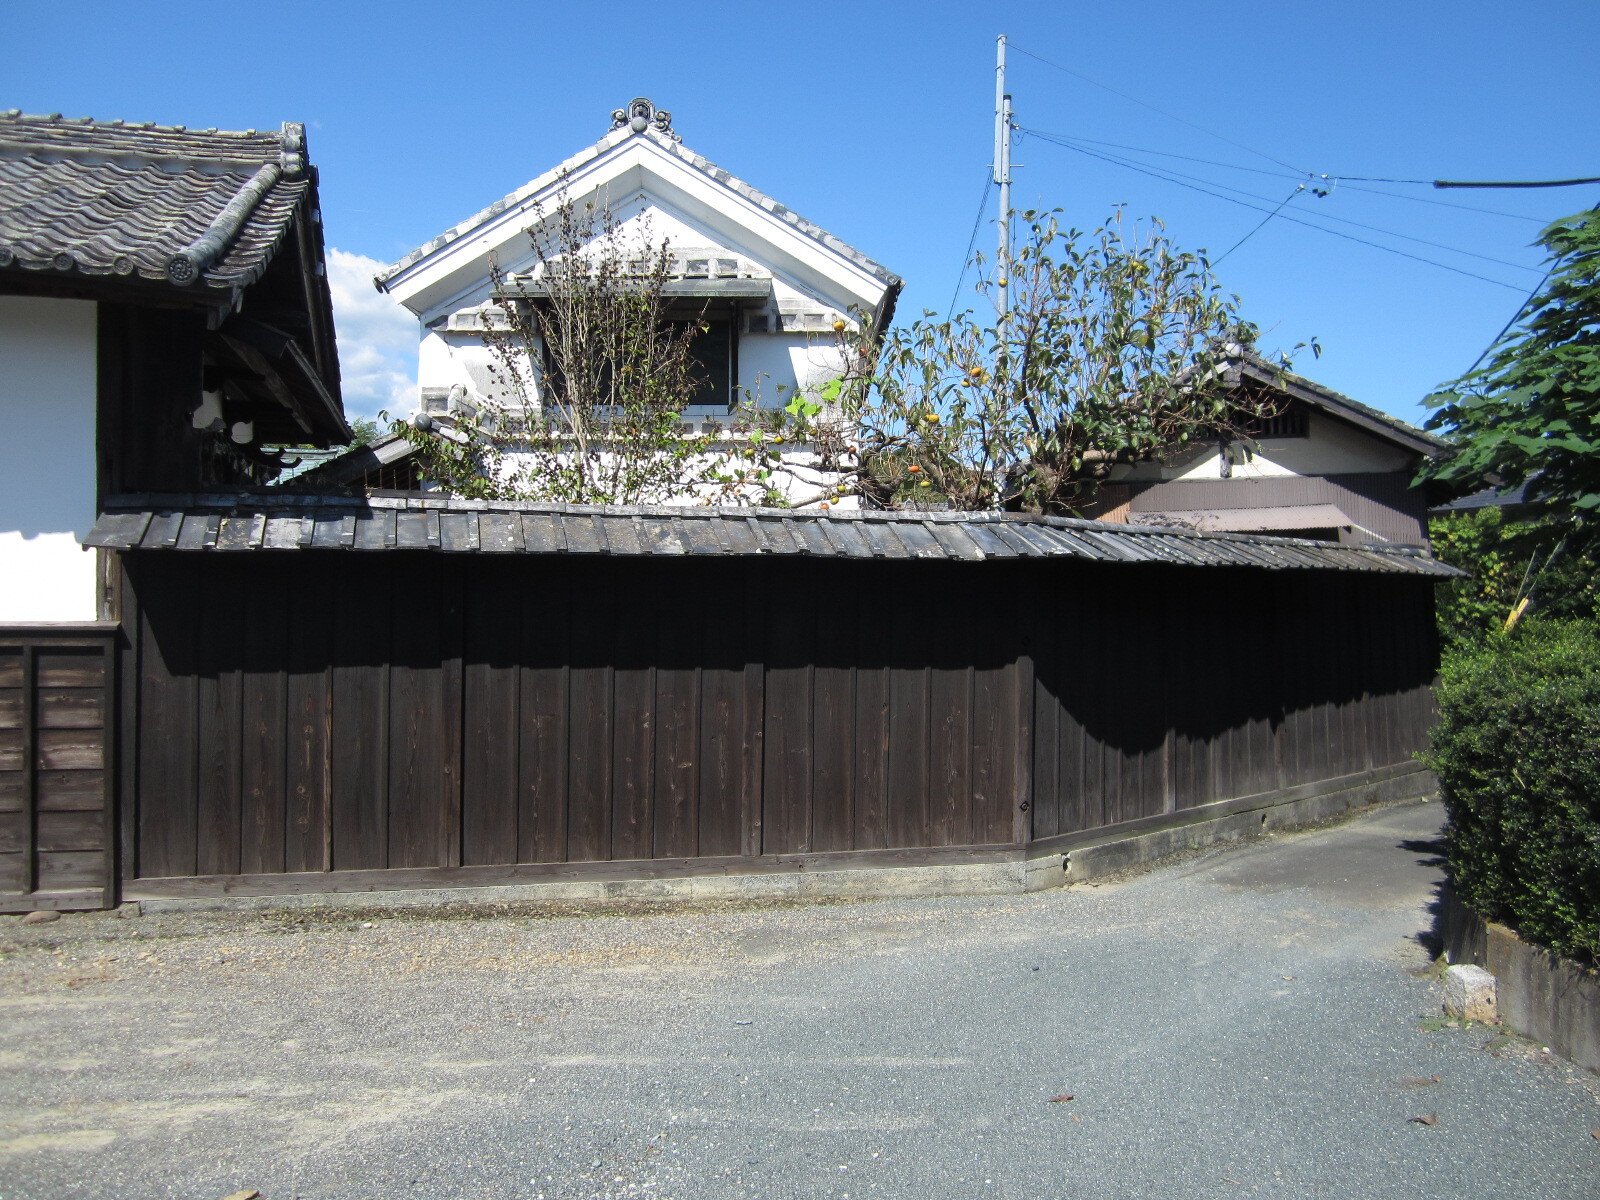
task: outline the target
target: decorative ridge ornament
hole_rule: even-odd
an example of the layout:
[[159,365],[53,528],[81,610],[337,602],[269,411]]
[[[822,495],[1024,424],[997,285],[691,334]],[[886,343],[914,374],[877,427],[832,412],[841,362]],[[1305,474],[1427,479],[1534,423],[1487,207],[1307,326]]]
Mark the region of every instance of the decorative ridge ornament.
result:
[[626,129],[637,135],[651,128],[677,142],[681,142],[681,137],[674,132],[671,126],[671,113],[665,110],[658,110],[650,99],[636,96],[625,109],[613,110],[611,131]]

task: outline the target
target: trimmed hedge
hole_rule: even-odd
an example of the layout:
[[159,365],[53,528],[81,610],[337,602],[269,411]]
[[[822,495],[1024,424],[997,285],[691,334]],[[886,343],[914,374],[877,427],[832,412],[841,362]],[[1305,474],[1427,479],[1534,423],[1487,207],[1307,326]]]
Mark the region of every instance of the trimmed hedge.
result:
[[1481,916],[1510,925],[1524,938],[1572,958],[1600,961],[1600,636],[1590,622],[1532,620],[1505,635],[1454,652],[1444,663],[1438,696],[1442,716],[1425,759],[1438,776],[1449,817],[1447,835],[1449,872],[1456,894]]

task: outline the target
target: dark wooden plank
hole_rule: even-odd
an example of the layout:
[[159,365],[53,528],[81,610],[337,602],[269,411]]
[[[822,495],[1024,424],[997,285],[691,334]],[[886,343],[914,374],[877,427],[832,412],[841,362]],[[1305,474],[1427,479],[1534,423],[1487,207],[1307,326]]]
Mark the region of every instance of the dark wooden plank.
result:
[[[613,629],[612,734],[611,849],[608,858],[647,859],[655,854],[653,820],[656,719],[655,659],[657,652],[656,605],[638,605]],[[634,596],[640,568],[648,565],[632,562],[606,564],[607,591]],[[625,528],[629,522],[612,520],[611,525]],[[679,636],[695,636],[682,628]],[[639,590],[647,595],[653,590],[645,586]]]
[[0,729],[0,771],[11,772],[21,772],[27,759],[23,729]]
[[[197,774],[196,811],[197,875],[236,874],[246,869],[241,860],[243,816],[244,812],[242,758],[246,732],[243,715],[243,671],[240,652],[244,644],[244,615],[246,607],[241,591],[246,563],[232,558],[206,564],[214,569],[201,578],[202,597],[197,616],[197,635],[202,653],[207,656],[196,676],[196,740]],[[258,860],[252,857],[249,869],[259,870]]]
[[1081,756],[1082,731],[1069,708],[1068,689],[1072,686],[1071,663],[1060,654],[1059,622],[1029,622],[1027,634],[1033,665],[1033,686],[1029,704],[1032,711],[1031,766],[1032,792],[1028,817],[1032,838],[1052,836],[1068,828],[1068,812],[1074,810],[1079,799],[1077,774],[1067,781],[1061,778],[1063,735],[1077,740],[1074,749]]
[[520,604],[520,622],[508,631],[508,637],[520,631],[518,782],[518,858],[524,862],[561,862],[568,858],[568,759],[571,573],[564,558],[554,566],[522,567],[517,581],[528,591],[536,585],[541,602]]
[[926,846],[930,835],[928,807],[929,727],[928,678],[925,637],[916,620],[906,619],[896,623],[891,635],[889,668],[890,732],[888,755],[886,833],[890,847]]
[[80,850],[42,851],[37,852],[37,891],[43,893],[104,887],[105,857],[103,850]]
[[[0,770],[0,812],[21,811],[26,793],[24,775],[19,769]],[[72,771],[71,775],[82,776],[89,773]],[[20,752],[17,757],[20,763]]]
[[[0,812],[0,854],[9,856],[29,853],[34,844],[33,828],[28,815],[21,811]],[[23,890],[24,884],[19,882],[13,890]],[[22,876],[19,869],[19,881]]]
[[21,689],[23,680],[22,663],[22,653],[19,647],[0,646],[0,688]]
[[391,647],[390,696],[388,853],[390,867],[459,866],[460,659],[459,654],[461,573],[435,570],[427,558],[406,558],[395,576],[396,591],[408,601],[396,606]]
[[522,644],[520,622],[506,621],[524,602],[516,563],[473,563],[464,602],[462,804],[462,858],[465,865],[519,862],[518,840],[519,760],[521,714],[519,681]]
[[37,773],[37,807],[39,811],[72,811],[101,810],[105,805],[106,780],[104,772],[88,770],[42,770]]
[[98,648],[64,649],[41,650],[38,655],[36,686],[40,688],[103,688],[105,681],[105,662]]
[[774,594],[767,601],[770,608],[765,643],[766,655],[763,788],[762,853],[805,853],[810,847],[813,755],[813,679],[816,642],[817,607],[789,561],[783,563]]
[[105,763],[105,732],[99,729],[44,729],[37,732],[37,765],[43,769],[67,769],[100,770]]
[[[700,680],[698,779],[695,820],[695,852],[702,855],[737,855],[743,852],[744,818],[751,738],[745,701],[746,663],[752,652],[745,623],[734,621],[719,631],[719,636],[699,643],[704,649]],[[735,597],[746,570],[744,563],[718,564],[713,576],[714,586]]]
[[[331,730],[333,629],[324,598],[317,590],[315,572],[301,569],[291,603],[291,636],[287,654],[286,693],[284,870],[289,871],[318,871],[332,868],[332,834],[330,801],[332,760],[335,750]],[[352,600],[360,593],[348,592]]]
[[[574,564],[569,616],[571,664],[569,682],[570,706],[568,736],[568,860],[589,861],[611,858],[611,809],[613,641],[617,623],[616,600],[608,563],[580,560]],[[594,529],[591,521],[573,518],[573,527]]]
[[[105,723],[105,698],[102,690],[41,688],[36,698],[38,727],[43,728],[69,728],[78,729],[101,728]],[[4,697],[0,697],[0,720],[3,720]]]
[[973,690],[971,622],[989,617],[966,604],[952,603],[935,618],[940,624],[938,635],[929,645],[929,841],[929,845],[964,845],[972,842],[971,781],[972,697]]
[[[659,620],[657,632],[658,641],[654,696],[655,730],[653,783],[653,856],[658,857],[691,857],[699,852],[701,774],[721,775],[724,795],[736,760],[737,743],[729,738],[726,721],[732,714],[731,706],[721,714],[725,724],[708,739],[702,733],[703,706],[700,662],[710,653],[708,631],[685,629],[679,620]],[[703,758],[708,749],[716,757],[710,762]]]
[[105,850],[105,842],[103,815],[100,811],[50,811],[37,814],[35,836],[37,848],[41,851],[74,851]]
[[22,728],[24,723],[23,719],[24,697],[23,690],[19,687],[12,688],[0,688],[0,729],[12,730]]
[[128,565],[129,578],[138,580],[139,612],[138,778],[135,811],[137,818],[137,875],[168,877],[196,874],[197,865],[196,830],[196,681],[183,650],[198,619],[196,589],[188,559],[174,556],[165,559]]
[[1014,668],[1006,652],[1009,630],[1002,629],[1000,623],[986,620],[973,625],[974,667],[970,740],[972,840],[979,842],[1011,841],[1013,781],[1011,775],[1018,737]]
[[857,626],[862,596],[849,587],[851,576],[836,563],[820,564],[815,595],[830,596],[818,637],[812,699],[812,726],[814,733],[810,849],[821,852],[857,849],[854,787],[857,761],[856,752],[855,662],[860,646],[847,632]]
[[330,790],[333,870],[367,869],[388,867],[388,775],[390,622],[395,604],[411,599],[395,597],[391,587],[381,586],[362,592],[359,603],[336,605],[332,613],[335,635],[332,669],[331,758]]
[[[286,735],[287,701],[287,659],[291,630],[289,622],[290,593],[284,572],[258,569],[239,576],[235,585],[242,594],[233,601],[247,614],[239,642],[243,651],[240,691],[240,873],[252,874],[284,871],[287,814]],[[243,565],[253,568],[256,559]]]
[[[12,895],[23,894],[31,891],[29,876],[31,865],[31,855],[18,851],[0,852],[0,895]],[[20,830],[16,836],[17,845],[25,844]]]
[[745,639],[744,678],[741,700],[744,711],[744,784],[740,796],[740,823],[741,853],[746,856],[758,855],[762,847],[765,804],[765,685],[768,617],[767,581],[770,577],[770,565],[758,559],[744,559],[737,564],[738,581],[729,585],[728,594],[743,598],[742,620],[736,617],[729,625]]

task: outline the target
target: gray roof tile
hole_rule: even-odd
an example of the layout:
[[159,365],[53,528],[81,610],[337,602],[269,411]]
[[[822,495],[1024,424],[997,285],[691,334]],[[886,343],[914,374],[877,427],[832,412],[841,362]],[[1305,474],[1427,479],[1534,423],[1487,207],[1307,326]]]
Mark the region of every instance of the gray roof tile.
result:
[[26,115],[0,111],[0,267],[135,278],[182,286],[197,282],[209,288],[235,290],[254,282],[270,261],[311,184],[301,125],[285,124],[280,130],[231,132]]
[[747,508],[600,507],[464,500],[439,495],[354,497],[259,493],[113,497],[85,541],[87,545],[126,550],[430,550],[454,553],[598,554],[616,556],[790,556],[967,561],[1008,558],[1073,558],[1099,562],[1276,569],[1394,572],[1445,579],[1464,574],[1416,547],[1385,545],[1352,546],[1247,533],[1219,533],[996,513],[820,512]]

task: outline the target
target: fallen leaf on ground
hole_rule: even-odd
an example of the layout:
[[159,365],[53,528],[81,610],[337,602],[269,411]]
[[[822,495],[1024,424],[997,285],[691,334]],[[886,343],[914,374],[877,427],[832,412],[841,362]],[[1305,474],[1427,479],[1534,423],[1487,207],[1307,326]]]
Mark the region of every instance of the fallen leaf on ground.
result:
[[1416,1088],[1437,1085],[1440,1081],[1440,1077],[1436,1076],[1429,1077],[1405,1077],[1398,1080],[1398,1086],[1406,1088]]
[[222,1200],[259,1200],[260,1194],[259,1190],[253,1189],[244,1189],[230,1194],[222,1198]]
[[[1070,1115],[1074,1121],[1081,1123],[1083,1119],[1076,1113]],[[1600,1138],[1600,1131],[1596,1131],[1597,1138]]]
[[1600,1141],[1600,1128],[1597,1128],[1591,1131],[1591,1135],[1595,1140]]
[[1413,1117],[1409,1119],[1409,1123],[1416,1123],[1428,1126],[1436,1126],[1438,1122],[1437,1114],[1429,1114]]
[[1048,1099],[1047,1103],[1057,1104],[1074,1100],[1074,1095],[1062,1093]]

